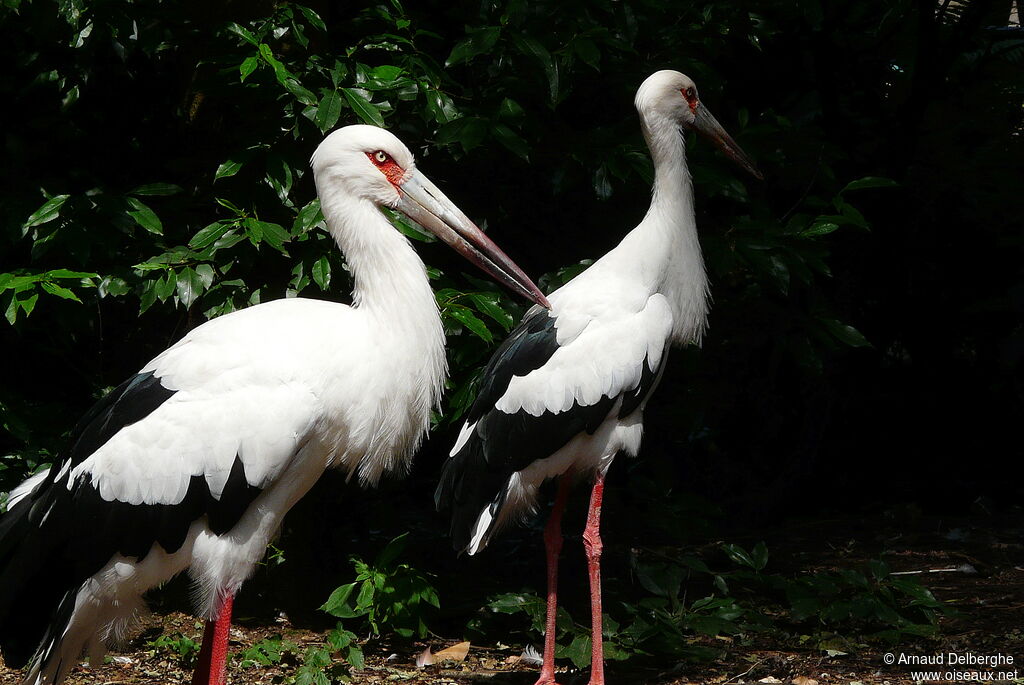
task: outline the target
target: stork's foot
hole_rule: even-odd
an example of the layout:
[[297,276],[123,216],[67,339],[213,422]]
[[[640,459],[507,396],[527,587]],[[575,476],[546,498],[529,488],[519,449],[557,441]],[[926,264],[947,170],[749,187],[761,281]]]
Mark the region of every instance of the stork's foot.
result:
[[542,671],[540,676],[534,685],[559,685],[555,679],[554,673],[546,673]]

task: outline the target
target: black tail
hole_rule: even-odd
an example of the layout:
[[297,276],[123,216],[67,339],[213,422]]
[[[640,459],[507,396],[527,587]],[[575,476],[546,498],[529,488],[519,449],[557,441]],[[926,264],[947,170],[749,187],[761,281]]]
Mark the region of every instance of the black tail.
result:
[[454,548],[461,553],[469,548],[477,521],[483,511],[487,509],[491,519],[478,548],[483,548],[496,528],[505,501],[510,473],[494,470],[488,464],[481,450],[482,443],[474,435],[460,451],[448,459],[444,466],[439,484],[435,493],[435,503],[438,510],[452,509],[452,516],[450,530]]
[[[57,635],[62,634],[65,625],[70,618],[70,611],[57,611],[70,590],[67,569],[62,567],[60,550],[63,541],[40,535],[36,521],[46,515],[46,497],[36,497],[34,492],[0,517],[0,650],[8,667],[21,668],[27,664],[42,642],[48,628]],[[61,625],[57,625],[58,613],[66,614]],[[36,488],[37,492],[45,487],[45,483]],[[70,610],[74,607],[72,592]]]

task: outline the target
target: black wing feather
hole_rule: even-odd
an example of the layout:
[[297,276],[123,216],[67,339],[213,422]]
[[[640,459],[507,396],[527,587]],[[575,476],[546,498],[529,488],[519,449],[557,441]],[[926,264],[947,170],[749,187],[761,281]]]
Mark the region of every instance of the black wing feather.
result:
[[[435,494],[435,503],[439,509],[452,507],[451,532],[455,549],[462,550],[468,546],[476,520],[485,506],[490,506],[495,521],[502,506],[510,477],[535,461],[550,456],[581,432],[594,433],[609,414],[617,398],[603,397],[595,404],[588,406],[574,405],[566,411],[557,413],[546,412],[536,417],[521,409],[512,415],[499,410],[494,406],[506,391],[513,376],[523,376],[547,363],[557,349],[555,318],[546,310],[535,306],[496,352],[485,369],[481,389],[467,417],[467,424],[476,424],[472,434],[460,450],[445,463],[440,483]],[[632,403],[632,392],[625,400]],[[638,386],[636,393],[645,392]]]
[[225,533],[235,525],[261,490],[248,484],[242,461],[237,455],[222,493],[214,498],[203,475],[192,475],[184,499],[176,504],[136,504],[104,500],[89,478],[78,478],[68,489],[69,474],[55,482],[56,475],[70,462],[69,469],[81,463],[124,427],[143,420],[175,394],[150,372],[134,376],[97,402],[77,425],[72,434],[66,454],[32,492],[0,518],[0,648],[9,667],[22,667],[32,656],[44,635],[60,635],[72,612],[75,592],[84,580],[99,571],[116,553],[142,561],[157,542],[167,553],[179,550],[192,523],[206,514],[212,532]]

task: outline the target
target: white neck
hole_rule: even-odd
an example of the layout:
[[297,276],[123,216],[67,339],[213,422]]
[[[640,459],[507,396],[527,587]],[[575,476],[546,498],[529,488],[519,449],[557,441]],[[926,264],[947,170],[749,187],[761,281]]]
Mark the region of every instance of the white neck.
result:
[[338,193],[321,197],[322,209],[328,228],[344,254],[353,279],[353,306],[373,317],[386,319],[389,326],[400,327],[423,324],[426,329],[442,330],[434,294],[430,287],[425,267],[408,240],[394,228],[372,202]]
[[[372,202],[320,187],[321,207],[328,227],[344,254],[353,279],[353,308],[368,317],[373,335],[379,346],[390,350],[395,369],[412,375],[396,380],[401,387],[387,392],[403,393],[412,388],[422,392],[412,401],[425,413],[438,404],[448,364],[444,352],[444,333],[435,297],[430,285],[424,264],[406,238],[395,229]],[[390,373],[380,380],[385,382],[401,373]]]
[[633,271],[653,292],[665,294],[673,310],[673,341],[678,344],[699,343],[706,325],[709,295],[708,284],[695,222],[692,181],[686,162],[684,141],[677,123],[655,113],[647,113],[642,118],[643,131],[654,162],[655,178],[650,208],[642,221],[608,256],[618,269]]

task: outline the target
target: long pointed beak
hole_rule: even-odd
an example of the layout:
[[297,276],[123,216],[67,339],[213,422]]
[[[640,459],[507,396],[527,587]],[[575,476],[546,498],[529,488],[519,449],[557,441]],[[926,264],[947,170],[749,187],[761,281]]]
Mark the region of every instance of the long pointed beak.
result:
[[550,306],[545,296],[523,271],[423,174],[415,170],[399,186],[401,198],[395,208],[434,234],[470,261],[515,292],[546,308]]
[[738,145],[703,104],[698,102],[695,113],[695,119],[692,125],[694,129],[714,142],[717,147],[731,159],[758,179],[763,181],[763,176],[756,168],[754,162]]

